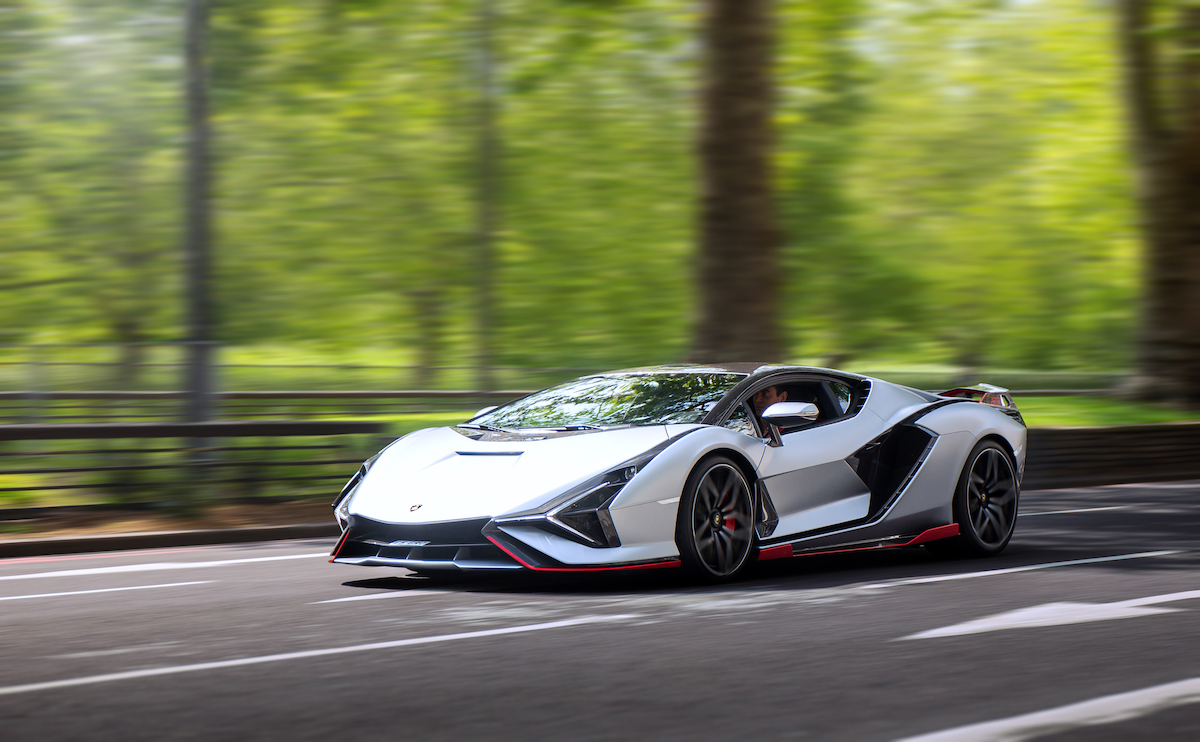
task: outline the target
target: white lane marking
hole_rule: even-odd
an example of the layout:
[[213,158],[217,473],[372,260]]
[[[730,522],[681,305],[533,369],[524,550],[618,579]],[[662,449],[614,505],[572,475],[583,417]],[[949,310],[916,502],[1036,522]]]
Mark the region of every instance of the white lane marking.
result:
[[1155,604],[1200,598],[1200,589],[1145,597],[1123,601],[1097,604],[1062,602],[1044,604],[993,615],[979,619],[906,636],[901,640],[957,636],[1020,628],[1032,628],[1113,620],[1177,612],[1181,609],[1142,607]]
[[436,594],[436,591],[422,590],[405,590],[382,593],[375,593],[314,602],[313,605],[371,600],[375,600],[404,597],[416,595],[425,595]]
[[222,560],[199,562],[162,562],[104,567],[53,571],[0,576],[0,581],[42,578],[50,577],[88,576],[95,575],[184,569],[193,569],[242,564],[322,557],[329,557],[327,552],[292,555]]
[[862,585],[858,589],[876,589],[913,584],[922,584],[994,576],[1068,566],[1164,556],[1182,553],[1179,549],[1147,552],[1046,563],[1010,568],[916,578],[903,579],[887,582]]
[[1076,510],[1048,510],[1043,512],[1023,513],[1017,513],[1017,517],[1023,517],[1029,515],[1065,515],[1069,513],[1098,513],[1105,510],[1125,510],[1132,506],[1126,505],[1109,505],[1108,507],[1100,508],[1080,508]]
[[184,582],[135,586],[84,590],[63,592],[21,595],[0,597],[0,601],[20,600],[42,598],[72,596],[123,591],[140,590],[207,584],[213,581],[192,581]]
[[895,742],[1019,742],[1080,727],[1110,724],[1133,719],[1177,706],[1200,702],[1200,678],[1194,678],[1129,692],[1115,694],[1052,709],[905,738]]
[[170,648],[179,645],[179,641],[171,641],[113,649],[88,651],[50,656],[51,659],[86,659],[147,651]]
[[504,628],[414,638],[322,649],[268,655],[230,660],[164,667],[88,676],[20,685],[0,687],[0,696],[143,678],[237,667],[284,661],[446,642],[460,640],[539,631],[605,622],[624,621],[641,618],[641,613],[591,616]]

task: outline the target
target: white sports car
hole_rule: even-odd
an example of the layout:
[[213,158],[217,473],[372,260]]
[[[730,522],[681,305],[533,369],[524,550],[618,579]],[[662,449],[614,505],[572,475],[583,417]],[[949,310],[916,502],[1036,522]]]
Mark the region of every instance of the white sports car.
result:
[[815,553],[918,545],[962,555],[993,555],[1004,549],[1013,533],[1026,450],[1026,427],[1007,390],[985,385],[935,394],[845,372],[811,367],[733,364],[710,366],[677,365],[619,371],[583,377],[483,411],[459,426],[419,430],[395,441],[360,467],[333,504],[343,532],[330,561],[347,564],[403,567],[419,572],[477,570],[585,571],[682,567],[707,580],[729,580],[755,561]]

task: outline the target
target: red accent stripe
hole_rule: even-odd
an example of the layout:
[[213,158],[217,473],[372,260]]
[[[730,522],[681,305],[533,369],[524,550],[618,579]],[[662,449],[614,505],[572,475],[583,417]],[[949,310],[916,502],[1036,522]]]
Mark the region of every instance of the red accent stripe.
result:
[[342,535],[331,553],[330,563],[334,562],[347,539],[349,531],[347,529]]
[[954,537],[959,534],[960,529],[958,523],[954,523],[926,530],[905,545],[915,545],[937,540]]
[[790,543],[772,547],[770,547],[759,551],[757,561],[763,561],[794,557],[794,550]]
[[680,566],[680,561],[676,560],[634,565],[624,565],[608,567],[554,568],[537,567],[528,563],[490,536],[487,536],[488,540],[524,567],[535,571],[558,572],[590,572],[672,568]]

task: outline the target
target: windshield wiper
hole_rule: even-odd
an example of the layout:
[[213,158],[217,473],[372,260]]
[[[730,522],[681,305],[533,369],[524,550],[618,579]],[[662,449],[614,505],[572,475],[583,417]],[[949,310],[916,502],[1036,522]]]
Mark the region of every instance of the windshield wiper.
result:
[[572,424],[570,425],[556,426],[551,429],[564,432],[588,430],[603,430],[602,426],[590,424]]

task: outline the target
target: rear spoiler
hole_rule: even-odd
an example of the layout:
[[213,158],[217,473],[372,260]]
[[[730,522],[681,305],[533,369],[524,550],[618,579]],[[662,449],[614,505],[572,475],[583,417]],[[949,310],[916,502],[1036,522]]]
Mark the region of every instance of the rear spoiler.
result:
[[932,393],[943,397],[971,399],[983,404],[1000,408],[1016,409],[1010,390],[1000,387],[984,383],[969,387],[959,387],[944,391]]

